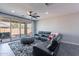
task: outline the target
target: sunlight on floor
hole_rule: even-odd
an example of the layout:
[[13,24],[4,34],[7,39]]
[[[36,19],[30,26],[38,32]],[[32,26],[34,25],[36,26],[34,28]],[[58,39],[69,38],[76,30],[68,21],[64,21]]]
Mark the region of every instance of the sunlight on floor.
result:
[[5,44],[0,44],[0,56],[15,56],[13,52],[10,48],[8,44],[9,43],[3,43]]

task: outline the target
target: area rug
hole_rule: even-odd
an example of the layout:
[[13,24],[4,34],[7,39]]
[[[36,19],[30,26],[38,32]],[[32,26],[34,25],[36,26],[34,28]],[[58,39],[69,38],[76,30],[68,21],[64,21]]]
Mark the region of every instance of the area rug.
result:
[[33,47],[33,43],[32,45],[24,45],[20,43],[22,42],[18,41],[13,42],[9,43],[10,48],[11,48],[15,55],[16,56],[32,56]]

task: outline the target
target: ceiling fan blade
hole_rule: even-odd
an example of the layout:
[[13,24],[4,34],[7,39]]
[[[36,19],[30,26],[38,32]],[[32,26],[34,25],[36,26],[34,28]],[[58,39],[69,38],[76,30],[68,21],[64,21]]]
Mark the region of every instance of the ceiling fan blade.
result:
[[45,5],[49,5],[49,3],[45,3]]
[[50,6],[55,3],[45,3],[45,6]]
[[41,16],[37,16],[35,17],[39,17]]
[[35,18],[39,17],[41,16],[31,16]]

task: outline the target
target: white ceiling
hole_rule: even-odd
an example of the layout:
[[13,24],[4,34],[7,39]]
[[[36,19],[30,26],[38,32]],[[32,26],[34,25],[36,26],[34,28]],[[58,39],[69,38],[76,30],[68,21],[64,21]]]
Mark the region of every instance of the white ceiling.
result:
[[[0,11],[8,13],[15,15],[23,16],[26,17],[27,16],[27,12],[31,10],[38,13],[39,16],[40,14],[40,17],[47,17],[49,15],[55,17],[53,16],[58,16],[67,14],[72,13],[79,12],[79,4],[77,3],[52,3],[47,6],[43,3],[0,3]],[[16,12],[13,13],[11,12],[12,10]],[[45,12],[48,12],[48,14],[45,14]]]

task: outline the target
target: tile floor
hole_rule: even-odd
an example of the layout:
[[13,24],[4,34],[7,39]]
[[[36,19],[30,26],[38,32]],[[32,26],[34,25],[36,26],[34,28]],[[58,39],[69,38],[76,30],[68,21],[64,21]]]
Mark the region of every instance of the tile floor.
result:
[[13,52],[9,46],[8,43],[2,43],[4,44],[0,44],[0,56],[15,56]]

